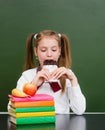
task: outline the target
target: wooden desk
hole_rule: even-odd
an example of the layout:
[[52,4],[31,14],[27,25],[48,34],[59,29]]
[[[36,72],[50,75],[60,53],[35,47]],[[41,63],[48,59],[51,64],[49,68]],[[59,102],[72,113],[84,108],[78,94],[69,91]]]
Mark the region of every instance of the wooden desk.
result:
[[105,130],[105,114],[103,113],[97,113],[93,114],[89,113],[90,114],[85,114],[81,116],[78,116],[74,114],[66,115],[56,115],[56,123],[54,124],[48,124],[32,125],[25,125],[19,126],[13,125],[10,121],[9,123],[9,118],[8,114],[0,114],[0,129],[3,130]]

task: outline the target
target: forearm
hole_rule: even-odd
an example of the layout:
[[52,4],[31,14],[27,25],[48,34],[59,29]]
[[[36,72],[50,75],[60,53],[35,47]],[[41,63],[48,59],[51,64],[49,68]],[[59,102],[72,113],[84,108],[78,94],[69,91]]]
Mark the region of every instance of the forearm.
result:
[[83,94],[82,93],[80,88],[79,85],[75,87],[71,87],[69,93],[70,97],[69,95],[70,99],[70,106],[72,110],[75,114],[80,115],[84,113],[86,108],[86,100]]

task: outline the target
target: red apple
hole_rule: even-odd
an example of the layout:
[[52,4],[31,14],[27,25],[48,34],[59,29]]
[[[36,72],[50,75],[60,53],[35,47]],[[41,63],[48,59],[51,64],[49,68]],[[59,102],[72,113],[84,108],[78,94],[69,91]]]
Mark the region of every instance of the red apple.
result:
[[31,96],[34,96],[37,90],[37,88],[34,84],[30,83],[26,83],[23,87],[23,92]]

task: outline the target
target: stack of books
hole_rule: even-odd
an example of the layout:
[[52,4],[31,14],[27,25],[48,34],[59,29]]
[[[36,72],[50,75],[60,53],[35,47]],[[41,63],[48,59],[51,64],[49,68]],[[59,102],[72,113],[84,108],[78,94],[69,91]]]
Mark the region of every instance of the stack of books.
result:
[[54,98],[52,96],[45,94],[36,94],[35,96],[31,97],[19,98],[21,97],[16,97],[12,95],[8,95],[11,102],[9,111],[8,111],[10,116],[8,117],[10,117],[10,121],[15,124],[19,125],[26,124],[32,124],[49,123],[55,123],[55,115]]

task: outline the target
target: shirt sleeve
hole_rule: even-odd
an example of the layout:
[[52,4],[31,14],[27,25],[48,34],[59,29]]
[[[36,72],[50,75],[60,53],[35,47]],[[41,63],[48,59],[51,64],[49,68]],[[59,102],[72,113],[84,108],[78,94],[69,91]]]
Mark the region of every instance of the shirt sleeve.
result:
[[17,84],[16,88],[21,89],[19,90],[23,90],[23,85],[29,81],[26,79],[24,75],[22,75],[17,82]]
[[80,115],[84,113],[86,108],[86,101],[85,97],[82,92],[80,88],[79,84],[76,86],[71,86],[71,85],[69,82],[67,86],[68,86],[67,90],[68,88],[68,95],[70,102],[70,107],[71,109],[75,114]]
[[21,90],[23,89],[23,86],[24,84],[32,81],[36,73],[36,69],[29,69],[31,70],[24,71],[21,76],[17,82],[17,86],[16,87]]

